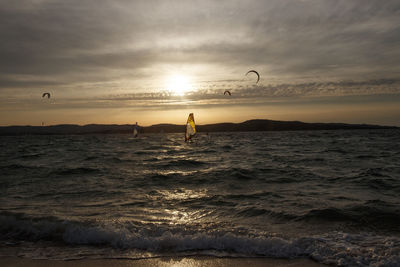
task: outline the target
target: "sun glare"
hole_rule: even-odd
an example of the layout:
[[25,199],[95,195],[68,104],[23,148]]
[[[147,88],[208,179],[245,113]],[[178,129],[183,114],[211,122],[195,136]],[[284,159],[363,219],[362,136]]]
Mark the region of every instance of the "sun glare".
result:
[[167,78],[166,85],[166,89],[171,92],[175,95],[183,96],[188,91],[192,90],[192,86],[188,77],[183,75],[172,75]]

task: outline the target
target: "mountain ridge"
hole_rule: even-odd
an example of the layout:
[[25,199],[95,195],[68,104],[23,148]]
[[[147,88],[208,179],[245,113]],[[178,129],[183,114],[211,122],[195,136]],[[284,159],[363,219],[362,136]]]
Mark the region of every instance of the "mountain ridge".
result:
[[[311,130],[333,130],[356,129],[399,129],[399,127],[393,126],[386,126],[366,124],[329,123],[309,123],[298,121],[280,121],[264,119],[255,119],[237,123],[233,123],[229,122],[200,125],[196,125],[197,132],[235,132],[239,131],[243,132],[250,131],[288,131]],[[58,124],[60,125],[38,126],[0,126],[0,135],[48,135],[79,134],[131,134],[136,124],[89,124],[85,125],[67,124]],[[166,123],[162,123],[138,128],[140,133],[177,133],[185,131],[185,125],[170,124]]]

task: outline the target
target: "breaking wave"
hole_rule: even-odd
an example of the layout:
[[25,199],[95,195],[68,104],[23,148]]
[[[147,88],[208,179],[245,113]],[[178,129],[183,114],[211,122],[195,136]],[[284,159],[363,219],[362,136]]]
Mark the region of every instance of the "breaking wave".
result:
[[[222,255],[234,257],[260,257],[285,258],[289,259],[305,257],[327,264],[344,265],[358,265],[395,266],[400,264],[400,238],[379,236],[366,233],[356,234],[348,234],[341,232],[334,232],[322,235],[288,239],[283,237],[268,235],[249,236],[220,232],[214,234],[197,232],[189,233],[185,231],[156,231],[152,233],[139,229],[133,231],[122,225],[106,225],[100,226],[93,223],[84,223],[62,220],[54,217],[38,218],[29,217],[23,214],[17,214],[3,213],[0,217],[0,238],[4,241],[44,241],[55,241],[67,245],[102,246],[108,246],[121,251],[128,249],[144,251],[159,255],[171,253],[189,254],[193,252],[203,255]],[[53,257],[58,257],[55,251]]]

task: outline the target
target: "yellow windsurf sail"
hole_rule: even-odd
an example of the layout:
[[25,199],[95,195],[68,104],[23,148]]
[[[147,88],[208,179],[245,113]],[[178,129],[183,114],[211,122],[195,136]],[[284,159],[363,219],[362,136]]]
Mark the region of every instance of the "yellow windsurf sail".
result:
[[185,136],[185,141],[187,141],[191,139],[196,133],[195,123],[194,121],[194,117],[193,113],[190,113],[188,118],[187,120]]

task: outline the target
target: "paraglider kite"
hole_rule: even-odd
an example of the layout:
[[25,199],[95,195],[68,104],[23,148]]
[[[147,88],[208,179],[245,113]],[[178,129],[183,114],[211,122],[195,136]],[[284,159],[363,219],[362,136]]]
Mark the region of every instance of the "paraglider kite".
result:
[[250,73],[255,73],[257,76],[257,80],[256,84],[259,82],[260,78],[260,76],[258,72],[254,70],[251,70],[247,72],[246,75],[246,76]]
[[224,92],[224,95],[229,94],[229,96],[231,96],[231,92],[227,90]]
[[46,93],[48,92],[44,93],[43,93],[42,97],[43,99],[46,95],[48,99],[49,97],[50,99],[50,93]]

